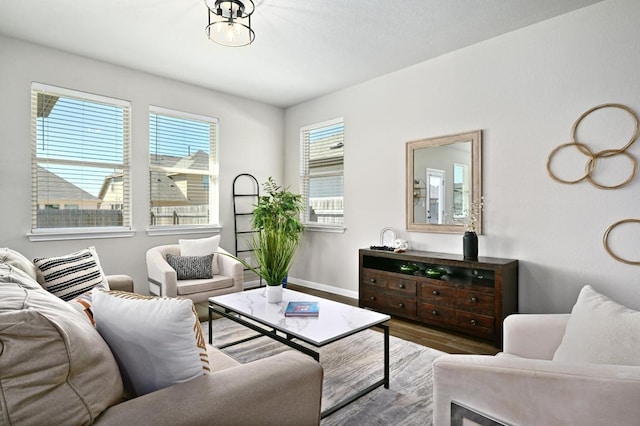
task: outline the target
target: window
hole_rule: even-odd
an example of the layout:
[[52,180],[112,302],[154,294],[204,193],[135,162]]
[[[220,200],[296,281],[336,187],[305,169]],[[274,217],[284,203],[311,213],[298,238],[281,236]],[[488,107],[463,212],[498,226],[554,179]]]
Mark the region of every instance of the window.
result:
[[[32,231],[58,229],[124,227],[130,229],[129,172],[129,130],[130,102],[34,83],[32,89]],[[114,210],[113,205],[120,206]]]
[[218,219],[218,209],[215,202],[217,191],[216,150],[217,138],[217,119],[155,107],[151,107],[149,117],[150,187],[150,225],[155,226],[181,226],[215,224]]
[[305,127],[301,129],[301,190],[305,207],[303,213],[303,221],[306,225],[333,226],[343,226],[344,180],[344,126],[342,118]]

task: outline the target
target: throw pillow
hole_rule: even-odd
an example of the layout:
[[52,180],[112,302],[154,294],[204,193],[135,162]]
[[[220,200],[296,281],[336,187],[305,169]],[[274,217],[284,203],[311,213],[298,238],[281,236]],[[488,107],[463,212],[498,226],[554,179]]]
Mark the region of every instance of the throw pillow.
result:
[[212,262],[212,274],[216,275],[220,273],[218,263],[218,256],[217,252],[219,247],[220,237],[221,236],[217,235],[216,236],[198,239],[179,239],[180,255],[185,256],[202,256],[210,254],[214,254]]
[[97,253],[94,247],[88,248],[65,256],[36,258],[33,262],[38,269],[39,276],[41,277],[41,285],[46,289],[55,295],[66,301],[72,300],[96,287],[100,288],[109,289],[108,283],[100,265]]
[[553,360],[574,363],[589,363],[631,365],[640,366],[640,312],[628,308],[595,291],[592,287],[587,285],[583,287],[573,308],[562,341],[554,355]]
[[22,271],[29,275],[33,280],[37,280],[36,268],[32,262],[20,253],[14,250],[7,248],[0,248],[0,262],[9,264]]
[[190,299],[179,299],[152,297],[117,291],[96,291],[93,298],[93,311],[97,329],[111,349],[119,365],[125,388],[132,396],[139,396],[174,384],[191,380],[209,372],[209,363],[205,341],[193,303]]
[[176,271],[178,280],[201,279],[208,279],[212,278],[212,263],[214,255],[210,254],[205,256],[175,256],[167,253],[166,258],[168,263]]
[[33,278],[9,265],[0,263],[0,424],[29,425],[46,425],[93,424],[102,411],[121,400],[123,388],[118,366],[108,346],[94,328],[80,318],[78,313],[66,303],[42,288]]

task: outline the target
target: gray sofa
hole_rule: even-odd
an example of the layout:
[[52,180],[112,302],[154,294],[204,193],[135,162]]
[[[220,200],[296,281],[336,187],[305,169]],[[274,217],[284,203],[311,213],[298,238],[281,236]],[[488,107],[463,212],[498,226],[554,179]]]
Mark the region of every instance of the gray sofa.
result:
[[[211,346],[206,347],[212,372],[186,382],[180,383],[131,399],[124,399],[122,381],[118,366],[108,346],[97,331],[77,310],[42,288],[28,271],[22,270],[26,266],[0,260],[0,425],[75,424],[122,425],[196,425],[215,424],[238,425],[318,425],[320,420],[323,368],[311,358],[296,351],[289,351],[250,363],[240,364]],[[109,276],[110,287],[131,291],[133,282],[126,276]]]

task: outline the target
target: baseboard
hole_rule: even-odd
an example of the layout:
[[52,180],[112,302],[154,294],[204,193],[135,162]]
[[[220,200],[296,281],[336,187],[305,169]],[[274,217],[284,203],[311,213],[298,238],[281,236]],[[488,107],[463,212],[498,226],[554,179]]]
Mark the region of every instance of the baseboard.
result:
[[357,300],[359,296],[357,291],[352,291],[323,284],[304,280],[293,277],[289,277],[287,282],[305,287],[312,289],[326,292],[346,297],[349,297]]

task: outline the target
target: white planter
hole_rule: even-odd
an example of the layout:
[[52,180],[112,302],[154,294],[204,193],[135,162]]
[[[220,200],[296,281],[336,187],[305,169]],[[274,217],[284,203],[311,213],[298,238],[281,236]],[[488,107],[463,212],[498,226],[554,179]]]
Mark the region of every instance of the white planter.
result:
[[278,303],[282,301],[282,297],[283,289],[281,285],[274,286],[268,285],[266,287],[266,294],[267,302],[270,303]]

